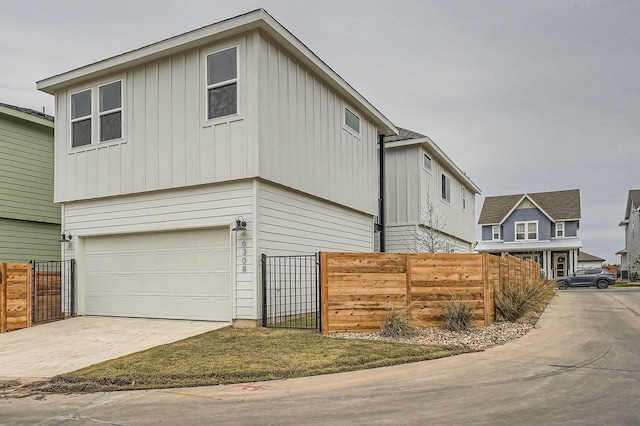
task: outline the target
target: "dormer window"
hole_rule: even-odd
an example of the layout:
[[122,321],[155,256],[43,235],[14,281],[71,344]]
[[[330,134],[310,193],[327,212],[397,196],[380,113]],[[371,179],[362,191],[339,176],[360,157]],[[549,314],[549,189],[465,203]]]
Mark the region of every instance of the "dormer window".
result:
[[556,223],[556,237],[565,237],[565,223],[563,222],[560,222]]
[[237,47],[224,50],[207,55],[207,118],[211,119],[238,113],[238,92],[237,88],[238,84]]

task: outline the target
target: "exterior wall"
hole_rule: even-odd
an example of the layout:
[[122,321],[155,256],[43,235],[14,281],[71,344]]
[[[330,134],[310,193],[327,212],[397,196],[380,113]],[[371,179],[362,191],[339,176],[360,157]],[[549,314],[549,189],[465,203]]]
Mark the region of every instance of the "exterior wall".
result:
[[578,229],[578,223],[575,221],[569,221],[565,222],[565,231],[566,237],[577,237]]
[[492,225],[484,225],[486,226],[482,226],[482,233],[481,237],[483,241],[491,241],[493,237],[492,232]]
[[543,213],[536,209],[517,209],[503,222],[502,229],[503,233],[502,237],[505,242],[511,242],[515,241],[515,222],[528,221],[538,221],[538,240],[551,240],[551,221]]
[[373,248],[373,217],[326,201],[267,182],[261,180],[258,185],[257,207],[258,211],[258,254],[281,255],[312,254],[319,251],[348,251],[371,252]]
[[[107,75],[102,78],[71,87],[56,94],[56,172],[55,201],[60,202],[130,194],[245,178],[257,174],[257,139],[248,137],[247,122],[258,120],[246,94],[256,92],[255,79],[248,70],[255,70],[253,46],[254,36],[249,35],[189,51],[118,74]],[[70,148],[70,95],[77,91],[115,80],[123,79],[123,140],[75,148]],[[238,45],[238,114],[210,120],[206,120],[206,54]]]
[[[346,105],[340,97],[258,32],[250,34],[179,54],[124,72],[70,87],[56,95],[56,201],[62,202],[131,194],[255,177],[261,178],[374,215],[377,209],[377,128],[361,115],[359,136],[345,129],[343,113]],[[70,149],[70,94],[111,81],[123,79],[123,140]],[[238,114],[210,120],[206,120],[206,54],[238,45]]]
[[60,225],[37,222],[33,222],[0,218],[0,261],[11,263],[25,263],[31,260],[59,260],[61,253],[59,240],[61,234]]
[[[392,253],[405,253],[409,252],[413,253],[419,251],[415,246],[415,240],[426,234],[425,226],[407,225],[389,225],[385,228],[387,232],[386,243],[387,252]],[[469,242],[446,235],[442,236],[445,243],[445,247],[448,246],[450,253],[473,253],[473,245]],[[379,253],[379,245],[380,233],[375,233],[375,251]]]
[[[399,227],[396,231],[389,231],[390,227],[397,225],[401,226],[417,224],[424,221],[424,215],[420,216],[420,211],[425,211],[429,200],[436,208],[436,214],[441,217],[446,223],[442,230],[450,236],[452,244],[457,240],[456,246],[471,246],[475,241],[475,195],[470,188],[466,187],[466,207],[462,208],[462,192],[463,184],[430,154],[432,161],[432,167],[429,171],[423,165],[423,156],[424,150],[420,144],[407,147],[387,149],[385,161],[387,205],[386,209],[387,223],[387,245],[388,251],[392,251],[393,244],[403,247],[401,251],[406,251],[406,244],[399,244],[403,237],[392,235],[392,232],[401,232]],[[451,201],[447,202],[441,198],[441,177],[443,173],[450,178],[451,186]]]
[[245,241],[247,265],[249,269],[247,273],[238,272],[235,279],[232,272],[233,291],[231,299],[235,301],[234,318],[245,319],[256,319],[257,314],[254,242],[253,197],[255,184],[250,180],[241,181],[164,191],[153,192],[122,197],[83,201],[65,204],[64,213],[65,222],[64,226],[73,236],[73,242],[64,245],[64,255],[66,259],[76,258],[78,267],[78,288],[82,289],[84,285],[84,267],[83,238],[91,236],[212,227],[229,227],[230,233],[238,215],[242,215],[247,222],[247,230],[231,235],[232,250],[237,250],[236,244],[240,241]]
[[[258,91],[253,95],[258,101],[259,176],[264,179],[374,215],[376,215],[378,194],[377,129],[357,110],[345,103],[341,97],[290,57],[276,45],[261,36],[258,50]],[[344,109],[347,105],[360,116],[360,134],[347,130],[344,124]]]
[[601,268],[602,266],[602,262],[600,261],[578,261],[577,268],[575,269],[594,268]]
[[50,124],[40,124],[24,119],[0,113],[0,199],[0,242],[0,261],[11,262],[23,262],[36,259],[41,260],[55,260],[60,258],[60,207],[53,203],[53,129]]
[[629,213],[629,222],[625,228],[626,240],[626,248],[627,252],[626,257],[628,270],[632,273],[635,272],[640,274],[640,213],[636,211],[636,207],[631,202],[631,210]]

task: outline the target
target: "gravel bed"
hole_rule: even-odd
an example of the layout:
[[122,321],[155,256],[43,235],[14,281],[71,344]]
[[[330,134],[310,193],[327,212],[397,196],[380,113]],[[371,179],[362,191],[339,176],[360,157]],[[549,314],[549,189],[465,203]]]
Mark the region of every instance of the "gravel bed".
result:
[[420,329],[415,337],[398,339],[384,337],[377,333],[337,333],[331,336],[337,338],[349,338],[388,341],[416,344],[442,345],[452,349],[470,349],[476,351],[481,351],[496,346],[504,344],[512,340],[523,336],[535,326],[528,322],[515,322],[499,321],[490,326],[470,328],[469,330],[457,332],[448,330],[441,328],[430,328]]

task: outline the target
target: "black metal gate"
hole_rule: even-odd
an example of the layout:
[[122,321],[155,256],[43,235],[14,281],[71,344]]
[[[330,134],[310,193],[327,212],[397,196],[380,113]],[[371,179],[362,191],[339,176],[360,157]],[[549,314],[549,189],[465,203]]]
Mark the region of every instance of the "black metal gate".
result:
[[32,323],[37,323],[58,320],[76,315],[75,292],[75,259],[63,261],[31,261],[32,271]]
[[321,306],[319,260],[319,253],[312,255],[280,256],[268,256],[263,253],[261,257],[262,269],[262,297],[263,301],[262,318],[262,327],[312,329],[321,330]]

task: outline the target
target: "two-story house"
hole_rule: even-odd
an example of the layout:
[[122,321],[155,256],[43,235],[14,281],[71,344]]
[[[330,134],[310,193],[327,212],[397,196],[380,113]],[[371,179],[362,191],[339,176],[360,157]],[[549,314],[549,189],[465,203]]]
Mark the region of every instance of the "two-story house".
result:
[[72,237],[64,246],[64,257],[77,259],[77,307],[79,315],[98,315],[231,321],[255,323],[260,317],[259,255],[307,254],[319,251],[374,251],[374,217],[378,215],[379,181],[378,143],[382,136],[398,134],[393,124],[340,76],[265,11],[261,9],[39,81],[38,89],[56,96],[55,150],[55,201],[62,204],[63,229]]
[[548,278],[560,277],[573,272],[577,269],[579,249],[582,245],[578,233],[581,216],[580,193],[578,189],[569,190],[486,197],[477,223],[481,226],[482,238],[476,246],[476,251],[501,255],[509,254],[524,259],[531,259],[541,264],[544,273]]
[[637,280],[640,273],[640,189],[630,190],[628,194],[624,219],[619,225],[624,228],[625,236],[625,248],[616,254],[621,255],[620,279],[632,279]]
[[60,260],[60,207],[53,202],[54,171],[54,124],[52,116],[30,109],[0,103],[0,200],[0,262],[16,262],[23,263],[32,260]]
[[450,252],[471,253],[475,242],[475,195],[481,193],[479,188],[429,137],[403,128],[398,128],[399,135],[385,137],[385,194],[386,250],[393,252]]

